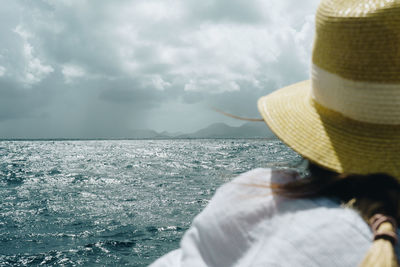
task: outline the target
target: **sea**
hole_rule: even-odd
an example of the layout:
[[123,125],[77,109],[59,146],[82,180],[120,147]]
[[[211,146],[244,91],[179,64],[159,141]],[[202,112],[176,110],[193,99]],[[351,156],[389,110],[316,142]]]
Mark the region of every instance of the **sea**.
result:
[[240,174],[255,168],[280,168],[299,169],[303,161],[301,157],[278,140],[258,139],[187,139],[183,140],[84,140],[0,141],[0,266],[147,266],[162,255],[179,247],[179,242],[195,216],[204,209],[219,186]]

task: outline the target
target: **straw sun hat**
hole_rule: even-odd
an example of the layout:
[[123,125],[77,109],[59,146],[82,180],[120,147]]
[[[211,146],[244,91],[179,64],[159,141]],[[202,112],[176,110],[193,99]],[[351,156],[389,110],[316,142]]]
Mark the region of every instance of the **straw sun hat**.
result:
[[364,174],[377,173],[386,173],[400,178],[400,0],[322,0],[316,14],[316,35],[314,43],[312,62],[311,79],[281,89],[259,99],[258,108],[268,126],[285,143],[311,161],[340,173]]

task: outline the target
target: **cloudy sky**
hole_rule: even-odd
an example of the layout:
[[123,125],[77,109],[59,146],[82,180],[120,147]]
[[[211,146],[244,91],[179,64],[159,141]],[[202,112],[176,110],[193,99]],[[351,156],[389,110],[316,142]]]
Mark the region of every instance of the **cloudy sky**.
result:
[[318,0],[114,0],[2,0],[0,12],[0,138],[111,137],[128,136],[133,129],[153,129],[158,131],[183,132],[192,132],[216,122],[238,125],[243,123],[223,116],[211,110],[210,105],[241,116],[259,117],[255,103],[259,97],[288,84],[308,78],[310,57],[314,28],[314,17]]

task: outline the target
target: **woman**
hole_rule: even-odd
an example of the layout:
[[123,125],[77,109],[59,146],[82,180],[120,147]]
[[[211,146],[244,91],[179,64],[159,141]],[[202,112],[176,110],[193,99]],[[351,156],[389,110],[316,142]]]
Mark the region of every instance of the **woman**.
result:
[[295,173],[265,169],[258,169],[244,174],[220,188],[204,211],[196,217],[191,227],[182,239],[181,248],[165,255],[151,266],[358,266],[398,266],[395,249],[397,241],[397,222],[400,218],[400,21],[400,0],[322,0],[316,14],[316,35],[313,52],[311,80],[298,83],[261,98],[258,103],[259,110],[268,125],[280,139],[310,161],[309,174],[305,179]]

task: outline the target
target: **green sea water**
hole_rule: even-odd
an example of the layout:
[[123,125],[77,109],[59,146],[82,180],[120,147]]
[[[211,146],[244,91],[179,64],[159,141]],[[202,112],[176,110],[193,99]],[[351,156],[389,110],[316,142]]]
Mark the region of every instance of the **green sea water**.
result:
[[297,168],[302,161],[301,157],[277,140],[249,139],[245,140],[229,139],[204,140],[149,140],[109,141],[0,141],[0,266],[146,266],[162,255],[179,247],[179,241],[193,219],[207,204],[218,187],[239,174],[255,168]]

